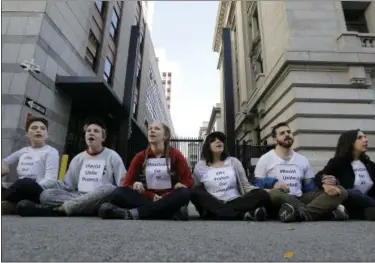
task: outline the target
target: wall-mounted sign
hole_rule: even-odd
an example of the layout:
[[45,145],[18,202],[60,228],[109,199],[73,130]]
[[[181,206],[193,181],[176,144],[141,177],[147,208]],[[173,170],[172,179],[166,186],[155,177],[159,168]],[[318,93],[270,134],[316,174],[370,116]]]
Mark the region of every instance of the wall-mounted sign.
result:
[[44,115],[45,115],[46,111],[46,107],[43,106],[38,103],[27,97],[26,96],[25,105],[27,106],[34,110],[35,110],[40,113]]

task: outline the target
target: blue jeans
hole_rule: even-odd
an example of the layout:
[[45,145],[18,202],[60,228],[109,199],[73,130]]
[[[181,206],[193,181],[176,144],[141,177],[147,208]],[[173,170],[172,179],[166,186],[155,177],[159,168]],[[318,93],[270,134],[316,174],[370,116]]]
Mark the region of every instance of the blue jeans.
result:
[[359,191],[355,189],[346,189],[348,193],[348,197],[346,201],[343,203],[347,210],[351,219],[358,219],[362,220],[367,218],[366,214],[367,214],[369,209],[374,209],[375,205],[375,199],[371,197],[366,195]]
[[375,199],[367,195],[366,195],[359,191],[355,189],[347,189],[348,195],[348,201],[353,203],[353,205],[364,208],[371,207],[375,206]]

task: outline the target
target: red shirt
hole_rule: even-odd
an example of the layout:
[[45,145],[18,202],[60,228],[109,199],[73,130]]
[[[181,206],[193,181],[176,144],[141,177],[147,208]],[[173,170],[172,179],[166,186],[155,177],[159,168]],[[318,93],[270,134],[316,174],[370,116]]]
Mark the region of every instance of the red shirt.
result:
[[[172,147],[171,146],[169,156],[171,159],[171,170],[174,174],[171,179],[172,181],[172,187],[178,182],[184,185],[188,188],[191,188],[193,185],[193,178],[189,167],[185,158],[180,151]],[[143,165],[145,161],[147,149],[138,153],[132,160],[129,168],[126,174],[124,181],[124,187],[132,188],[135,181],[140,181],[140,175],[143,171]],[[144,185],[146,191],[142,194],[151,200],[153,200],[155,193],[163,197],[171,193],[173,189],[157,190],[151,189],[147,189],[146,185]],[[156,158],[156,157],[152,150],[148,149],[148,158]],[[160,158],[164,158],[167,156],[163,156]]]

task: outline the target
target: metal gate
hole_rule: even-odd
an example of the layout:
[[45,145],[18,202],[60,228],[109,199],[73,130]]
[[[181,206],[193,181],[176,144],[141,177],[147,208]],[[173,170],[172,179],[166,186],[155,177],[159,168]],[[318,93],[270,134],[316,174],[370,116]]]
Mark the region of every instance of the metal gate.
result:
[[192,172],[196,164],[200,159],[201,150],[203,143],[203,139],[199,138],[191,138],[187,137],[185,138],[172,138],[170,141],[170,145],[175,148],[179,150],[185,157]]

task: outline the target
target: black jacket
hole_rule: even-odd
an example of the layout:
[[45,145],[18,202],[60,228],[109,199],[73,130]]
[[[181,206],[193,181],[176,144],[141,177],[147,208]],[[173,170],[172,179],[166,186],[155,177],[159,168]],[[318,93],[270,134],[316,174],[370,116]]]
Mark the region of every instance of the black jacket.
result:
[[[351,189],[354,187],[355,175],[353,169],[351,165],[351,161],[345,158],[338,157],[334,157],[328,161],[327,165],[319,172],[315,176],[315,182],[318,187],[322,189],[322,180],[323,174],[335,176],[341,186],[346,189]],[[369,174],[374,184],[372,188],[368,191],[368,196],[375,198],[375,163],[368,159],[363,159],[361,160],[366,167]]]

